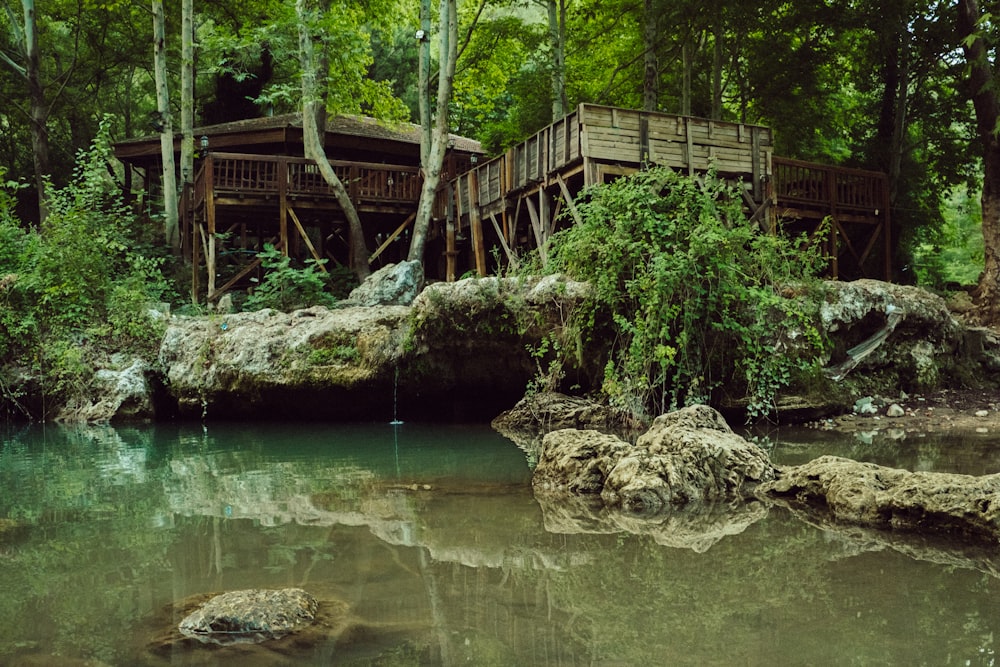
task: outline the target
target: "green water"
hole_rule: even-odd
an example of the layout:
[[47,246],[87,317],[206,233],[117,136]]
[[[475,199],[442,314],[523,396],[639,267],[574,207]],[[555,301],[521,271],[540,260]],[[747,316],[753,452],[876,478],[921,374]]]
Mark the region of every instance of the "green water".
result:
[[[743,512],[632,523],[568,508],[540,507],[532,496],[525,453],[484,427],[401,425],[220,425],[206,427],[78,428],[34,427],[0,432],[0,572],[0,664],[57,665],[822,665],[994,665],[1000,586],[991,556],[894,543],[874,535],[819,529],[776,507],[754,506]],[[320,622],[309,631],[259,646],[211,647],[180,638],[175,626],[200,595],[243,588],[301,586],[321,601]],[[777,438],[773,456],[790,463],[828,452],[912,467],[979,473],[1000,470],[1000,449],[990,437],[862,439],[795,433]]]

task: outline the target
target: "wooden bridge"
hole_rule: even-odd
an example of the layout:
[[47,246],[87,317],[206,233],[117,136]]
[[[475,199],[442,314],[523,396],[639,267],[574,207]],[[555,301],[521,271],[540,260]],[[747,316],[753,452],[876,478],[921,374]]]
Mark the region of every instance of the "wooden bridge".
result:
[[[474,166],[450,182],[447,230],[448,279],[454,279],[457,250],[454,240],[469,230],[475,269],[482,276],[491,270],[487,247],[501,246],[509,262],[517,262],[518,249],[536,247],[544,260],[548,240],[560,224],[570,224],[577,216],[574,199],[582,189],[657,163],[694,175],[715,169],[719,175],[740,185],[747,212],[769,232],[817,234],[826,219],[831,227],[823,243],[831,277],[876,275],[891,277],[888,190],[884,174],[803,162],[773,156],[771,130],[758,126],[582,104],[572,113],[494,159]],[[873,252],[881,247],[884,262],[874,262]]]

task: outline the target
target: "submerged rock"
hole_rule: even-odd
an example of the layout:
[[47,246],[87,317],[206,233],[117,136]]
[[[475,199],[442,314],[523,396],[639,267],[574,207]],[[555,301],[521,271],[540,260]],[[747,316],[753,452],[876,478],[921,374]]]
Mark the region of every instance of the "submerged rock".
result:
[[227,592],[212,598],[180,622],[179,629],[183,635],[208,643],[224,644],[241,643],[255,643],[279,638],[309,625],[315,620],[318,604],[314,597],[298,587],[278,590],[263,590],[255,589]]
[[823,456],[803,465],[781,469],[775,480],[761,486],[760,493],[811,513],[842,523],[881,529],[951,536],[993,542],[1000,540],[1000,473],[982,476],[900,470],[833,456]]
[[565,429],[551,433],[544,438],[541,456],[532,481],[537,493],[598,494],[605,506],[648,517],[690,503],[739,500],[752,497],[758,484],[773,479],[776,470],[763,450],[732,432],[721,415],[709,406],[697,405],[658,417],[651,428],[633,446],[616,437],[589,430],[577,431]]

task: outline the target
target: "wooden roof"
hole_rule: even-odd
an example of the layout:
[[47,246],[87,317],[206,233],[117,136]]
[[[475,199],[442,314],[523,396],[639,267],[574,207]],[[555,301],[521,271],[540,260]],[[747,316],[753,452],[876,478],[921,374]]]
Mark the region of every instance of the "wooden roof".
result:
[[[406,157],[405,163],[419,160],[421,126],[410,123],[389,123],[363,116],[342,115],[328,118],[325,143],[334,153],[339,150],[363,154],[378,154],[367,157],[371,162],[394,156]],[[196,148],[201,136],[208,137],[210,149],[268,154],[302,155],[302,121],[300,112],[238,121],[194,128]],[[119,141],[114,146],[114,153],[120,160],[141,166],[147,163],[158,161],[160,156],[160,135],[156,134]],[[452,150],[472,154],[482,154],[482,148],[478,141],[456,135],[450,135]],[[175,150],[179,150],[181,135],[175,132]]]

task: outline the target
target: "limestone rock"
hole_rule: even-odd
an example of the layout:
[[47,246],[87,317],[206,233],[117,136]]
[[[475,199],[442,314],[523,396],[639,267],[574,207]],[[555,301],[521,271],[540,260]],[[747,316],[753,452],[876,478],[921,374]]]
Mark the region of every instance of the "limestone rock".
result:
[[98,423],[111,421],[117,419],[134,420],[151,419],[154,415],[151,387],[146,377],[150,372],[149,364],[136,357],[127,366],[123,363],[118,365],[124,367],[99,369],[94,374],[94,384],[95,391],[93,396],[74,398],[61,408],[56,418],[58,422],[75,422]]
[[707,406],[696,405],[657,417],[649,431],[639,437],[635,447],[623,456],[609,474],[602,492],[602,498],[607,505],[620,507],[628,512],[644,514],[659,512],[670,506],[683,506],[690,502],[725,501],[752,497],[757,484],[773,479],[775,469],[764,450],[732,432],[720,413]]
[[351,292],[349,300],[363,306],[379,306],[383,305],[402,306],[410,305],[424,287],[424,274],[422,262],[416,261],[405,261],[397,264],[390,264],[374,272],[358,287]]
[[575,494],[599,494],[605,506],[644,516],[654,515],[690,503],[739,500],[752,497],[757,484],[773,479],[775,469],[764,451],[732,432],[720,414],[708,406],[692,406],[658,417],[651,428],[632,446],[617,438],[590,431],[559,430],[544,437],[542,454],[532,480],[536,493],[561,492]]
[[212,598],[181,621],[178,627],[183,635],[208,643],[224,644],[239,643],[254,643],[279,638],[309,625],[315,620],[318,604],[314,598],[302,589],[291,588],[276,590],[263,590],[255,589],[227,592]]
[[548,433],[562,429],[588,429],[608,433],[620,433],[634,429],[629,416],[607,406],[586,398],[570,396],[556,392],[536,392],[525,396],[512,408],[502,413],[491,422],[491,427],[530,453],[540,453],[543,438]]
[[540,460],[533,474],[532,485],[536,490],[565,492],[571,494],[600,494],[610,472],[631,446],[615,436],[604,434],[594,430],[561,429],[545,436]]
[[782,499],[794,506],[808,508],[811,512],[844,523],[876,528],[971,538],[995,543],[1000,537],[1000,473],[978,477],[946,473],[912,472],[831,456],[823,456],[804,465],[782,469],[774,480],[761,486],[759,492],[770,497]]

